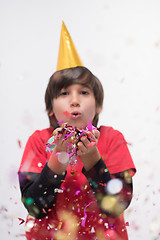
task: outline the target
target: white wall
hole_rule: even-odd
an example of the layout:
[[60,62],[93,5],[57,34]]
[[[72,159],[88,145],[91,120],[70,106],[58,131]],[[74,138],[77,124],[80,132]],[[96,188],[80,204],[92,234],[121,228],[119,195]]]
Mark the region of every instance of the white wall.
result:
[[[151,240],[160,240],[160,185],[159,181],[160,139],[160,31],[160,0],[83,0],[79,1],[71,0],[0,0],[0,107],[1,111],[0,124],[0,150],[1,158],[0,181],[0,227],[1,239],[5,240],[24,239],[24,224],[20,225],[19,217],[25,219],[27,213],[20,200],[20,192],[16,173],[18,169],[26,142],[30,134],[37,129],[42,129],[49,126],[44,103],[44,92],[50,76],[56,69],[58,50],[62,19],[64,21],[84,63],[93,73],[101,79],[105,90],[105,101],[100,123],[111,126],[121,131],[130,144],[130,150],[137,168],[137,173],[134,178],[134,197],[132,203],[126,213],[126,219],[129,223],[128,231],[130,240],[140,239]],[[18,140],[21,140],[22,148],[18,144]]]

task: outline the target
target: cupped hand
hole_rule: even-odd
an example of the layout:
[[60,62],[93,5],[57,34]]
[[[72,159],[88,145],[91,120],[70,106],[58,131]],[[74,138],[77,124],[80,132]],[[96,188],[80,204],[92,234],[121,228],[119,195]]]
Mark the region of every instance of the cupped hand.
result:
[[92,152],[96,149],[97,144],[100,134],[100,133],[97,129],[93,129],[95,130],[92,130],[92,132],[88,131],[87,130],[86,135],[83,135],[80,140],[77,144],[77,155],[82,156],[86,155]]
[[[53,151],[56,152],[67,152],[67,148],[71,140],[71,139],[69,136],[66,140],[66,135],[65,137],[67,130],[65,130],[61,135],[60,133],[58,139],[57,137],[55,141],[56,145]],[[58,128],[54,131],[56,131],[55,133],[61,132],[62,130],[62,128]]]

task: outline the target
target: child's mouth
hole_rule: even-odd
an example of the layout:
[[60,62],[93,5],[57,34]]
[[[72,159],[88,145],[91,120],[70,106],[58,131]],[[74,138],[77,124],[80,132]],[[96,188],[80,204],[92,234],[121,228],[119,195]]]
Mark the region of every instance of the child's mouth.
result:
[[81,113],[79,112],[75,112],[71,113],[71,118],[76,119],[80,118],[81,117]]

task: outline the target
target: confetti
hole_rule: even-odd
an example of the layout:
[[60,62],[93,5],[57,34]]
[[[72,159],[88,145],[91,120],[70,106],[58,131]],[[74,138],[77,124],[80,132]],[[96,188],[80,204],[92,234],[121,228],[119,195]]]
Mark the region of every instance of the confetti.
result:
[[31,198],[27,198],[25,201],[25,202],[26,205],[30,205],[35,201]]
[[55,188],[54,191],[56,193],[63,193],[63,190],[61,189]]
[[77,196],[80,192],[80,190],[77,190],[76,193]]
[[86,128],[87,130],[92,131],[93,128],[92,124],[90,120],[88,120],[88,124]]
[[94,233],[95,231],[94,227],[91,228],[91,233]]
[[25,227],[25,231],[28,232],[32,231],[31,230],[34,226],[35,221],[32,219],[31,219],[26,223]]
[[95,202],[96,201],[92,201],[87,205],[85,206],[84,211],[84,216],[81,222],[81,224],[84,228],[85,227],[86,217],[87,219],[86,209],[89,205]]
[[91,184],[94,188],[97,188],[98,186],[96,182],[94,181],[92,181]]
[[119,179],[112,179],[107,183],[105,188],[108,193],[111,194],[116,194],[120,192],[122,190],[123,186],[122,181]]
[[129,226],[129,222],[125,222],[127,223],[124,225]]
[[38,167],[42,167],[42,163],[39,162],[38,165]]
[[116,227],[112,224],[110,224],[109,227],[110,229],[114,230],[115,228]]
[[104,225],[108,230],[109,226],[108,223],[104,223]]
[[106,211],[112,212],[116,204],[116,202],[117,202],[115,197],[113,196],[107,196],[103,197],[103,198],[101,202],[101,206],[103,210],[104,209]]
[[60,122],[57,123],[60,124],[64,123],[64,121],[60,121]]
[[18,144],[19,148],[22,148],[21,140],[18,139],[17,142],[18,140]]
[[[87,137],[90,141],[91,139],[88,133],[86,132],[89,130],[96,129],[96,127],[92,126],[92,124],[90,120],[88,122],[88,127],[87,125],[86,130],[77,128],[66,123],[63,123],[62,128],[63,129],[58,130],[58,129],[53,132],[52,136],[47,142],[46,147],[46,151],[51,153],[52,155],[56,155],[52,153],[52,152],[56,144],[56,140],[60,138],[64,132],[65,130],[65,134],[63,140],[64,141],[65,141],[69,138],[70,138],[70,142],[67,147],[67,151],[68,157],[65,152],[65,157],[63,152],[62,156],[59,152],[58,155],[58,160],[62,163],[67,163],[69,158],[69,162],[71,166],[71,167],[77,164],[78,160],[77,162],[76,156],[77,158],[78,143],[79,143],[81,138],[83,135]],[[90,147],[94,145],[96,143],[93,139],[89,145]],[[65,112],[62,113],[66,115],[69,115],[67,111]]]
[[63,112],[63,114],[69,118],[71,115],[72,114],[67,111]]
[[24,223],[26,221],[21,218],[18,218],[19,221],[22,221],[18,224],[20,225]]

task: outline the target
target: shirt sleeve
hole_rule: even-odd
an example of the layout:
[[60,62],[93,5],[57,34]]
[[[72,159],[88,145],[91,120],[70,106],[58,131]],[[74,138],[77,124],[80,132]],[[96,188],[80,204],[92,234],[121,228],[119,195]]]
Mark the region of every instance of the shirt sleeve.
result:
[[45,140],[41,135],[41,131],[37,130],[30,136],[25,147],[24,154],[23,152],[22,160],[20,165],[19,172],[31,172],[40,173],[48,160],[48,156],[46,150],[46,144]]
[[125,171],[126,170],[130,170],[132,177],[135,174],[136,170],[135,166],[128,148],[127,143],[122,133],[118,131],[111,128],[102,127],[100,133],[100,140],[98,144],[99,149],[102,157],[110,173],[112,174]]
[[106,166],[106,165],[102,159],[102,158],[88,171],[87,172],[83,166],[82,172],[86,177],[89,181],[90,185],[94,187],[95,188],[96,188],[102,184],[103,186],[103,184],[108,182],[111,178],[109,171]]
[[59,190],[60,192],[60,187],[62,183],[62,180],[64,180],[66,173],[64,175],[60,175],[56,174],[49,168],[47,164],[46,164],[43,169],[41,173],[21,172],[23,173],[19,172],[19,179],[22,196],[22,200],[24,204],[30,215],[34,216],[36,218],[42,218],[46,216],[49,211],[51,211],[56,199],[56,195]]
[[45,216],[50,210],[55,202],[58,189],[60,188],[62,181],[65,177],[66,173],[64,175],[60,175],[56,174],[48,167],[47,163],[49,155],[47,155],[45,143],[45,139],[41,135],[40,131],[35,131],[29,138],[26,145],[22,158],[22,159],[18,173],[19,177],[19,182],[22,195],[22,200],[26,208],[30,214],[36,218],[41,218]]

